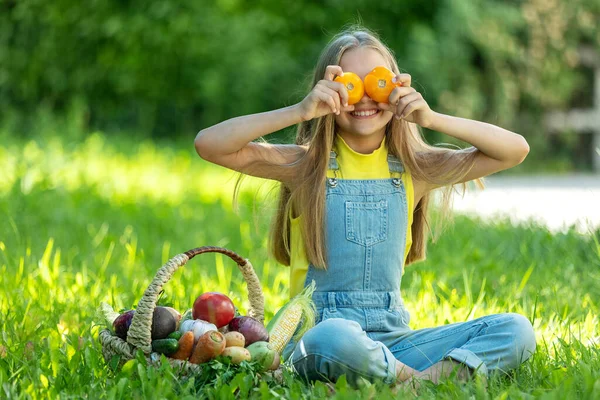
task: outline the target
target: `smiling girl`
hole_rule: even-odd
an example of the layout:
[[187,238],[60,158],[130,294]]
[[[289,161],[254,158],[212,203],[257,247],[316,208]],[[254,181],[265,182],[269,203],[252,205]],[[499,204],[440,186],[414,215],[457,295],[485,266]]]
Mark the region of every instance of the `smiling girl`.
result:
[[[486,316],[472,321],[416,330],[409,328],[409,313],[403,302],[400,285],[404,266],[425,258],[427,214],[431,191],[438,188],[449,195],[453,185],[477,179],[522,163],[530,149],[523,136],[490,124],[433,112],[420,93],[411,87],[411,75],[400,72],[392,52],[372,33],[364,29],[351,29],[335,36],[323,51],[316,67],[310,92],[299,104],[273,111],[234,118],[202,130],[196,137],[195,146],[199,156],[211,162],[246,174],[281,181],[279,207],[271,232],[272,251],[279,262],[290,267],[291,297],[314,280],[317,288],[312,297],[318,312],[317,324],[298,343],[290,342],[283,355],[305,378],[334,381],[344,374],[352,385],[362,378],[370,380],[381,379],[391,384],[405,381],[412,377],[437,381],[453,372],[465,379],[477,372],[483,374],[516,368],[535,351],[535,336],[530,322],[524,316],[509,313]],[[355,105],[349,105],[346,86],[333,80],[345,72],[354,72],[364,81],[367,74],[379,65],[395,73],[395,82],[403,84],[391,92],[387,103],[377,103],[366,94]],[[430,146],[422,138],[418,126],[438,131],[471,144],[467,150],[454,150]],[[253,142],[260,137],[295,124],[299,127],[294,145],[275,145]]]

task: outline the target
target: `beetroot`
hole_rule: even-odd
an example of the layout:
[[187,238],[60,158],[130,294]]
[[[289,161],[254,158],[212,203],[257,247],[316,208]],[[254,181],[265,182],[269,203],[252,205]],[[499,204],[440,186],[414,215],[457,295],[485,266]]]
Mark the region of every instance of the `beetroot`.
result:
[[[171,333],[177,329],[180,315],[177,311],[169,307],[157,306],[153,312],[153,319],[151,327],[151,334],[152,340],[166,338]],[[113,328],[117,336],[123,340],[127,340],[127,333],[130,327],[135,310],[128,310],[116,318],[113,323]]]
[[264,325],[254,318],[246,316],[241,316],[233,318],[229,324],[229,330],[239,332],[245,337],[245,345],[248,346],[253,343],[260,341],[267,342],[269,339],[269,335],[267,330]]
[[179,321],[180,315],[177,311],[169,307],[156,306],[153,312],[153,319],[151,327],[151,336],[152,340],[163,339],[176,330]]
[[135,310],[128,310],[115,319],[113,323],[113,327],[116,334],[120,339],[126,340],[128,330],[131,324],[132,319],[135,312]]

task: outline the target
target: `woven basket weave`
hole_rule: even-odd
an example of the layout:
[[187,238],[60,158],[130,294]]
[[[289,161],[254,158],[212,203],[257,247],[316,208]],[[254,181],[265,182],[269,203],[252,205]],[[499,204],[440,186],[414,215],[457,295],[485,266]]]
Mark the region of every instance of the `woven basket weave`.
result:
[[[152,353],[151,342],[151,330],[153,315],[157,300],[162,288],[171,278],[176,270],[183,266],[191,259],[197,255],[204,253],[214,252],[226,255],[236,262],[245,280],[248,290],[249,306],[248,315],[263,323],[264,319],[264,297],[259,280],[249,260],[243,258],[231,250],[210,246],[193,249],[181,254],[176,255],[160,268],[138,304],[129,328],[126,342],[107,329],[103,329],[98,336],[102,346],[102,351],[105,361],[108,362],[116,355],[120,356],[120,365],[133,358],[138,349],[142,351],[150,363],[157,364],[160,359],[160,354]],[[171,364],[186,373],[200,370],[202,366],[179,360],[167,358]]]

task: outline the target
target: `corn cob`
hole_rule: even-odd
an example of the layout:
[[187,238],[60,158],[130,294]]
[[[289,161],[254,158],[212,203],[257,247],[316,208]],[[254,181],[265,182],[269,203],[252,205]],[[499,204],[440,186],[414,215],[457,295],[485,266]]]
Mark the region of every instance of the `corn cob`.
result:
[[[294,341],[298,341],[304,333],[314,326],[315,322],[315,314],[316,310],[311,298],[316,286],[314,280],[312,284],[303,289],[301,293],[296,296],[276,313],[276,314],[266,327],[269,333],[269,343],[280,355],[285,347],[294,336]],[[301,324],[300,329],[297,328]]]

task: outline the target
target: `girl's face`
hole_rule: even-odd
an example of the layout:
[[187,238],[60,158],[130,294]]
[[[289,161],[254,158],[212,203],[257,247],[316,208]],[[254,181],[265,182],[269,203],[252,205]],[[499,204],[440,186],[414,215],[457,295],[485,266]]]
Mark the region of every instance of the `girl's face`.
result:
[[[362,99],[354,105],[354,112],[341,112],[340,115],[335,115],[335,120],[339,130],[338,133],[343,137],[346,142],[350,141],[355,143],[367,141],[380,144],[385,132],[385,127],[393,116],[393,112],[383,111],[377,106],[377,102],[373,100],[365,93]],[[359,47],[347,51],[341,56],[340,65],[344,72],[352,72],[356,74],[364,81],[365,76],[374,68],[378,66],[385,66],[390,69],[392,68],[385,60],[381,53],[374,49],[366,47]]]

